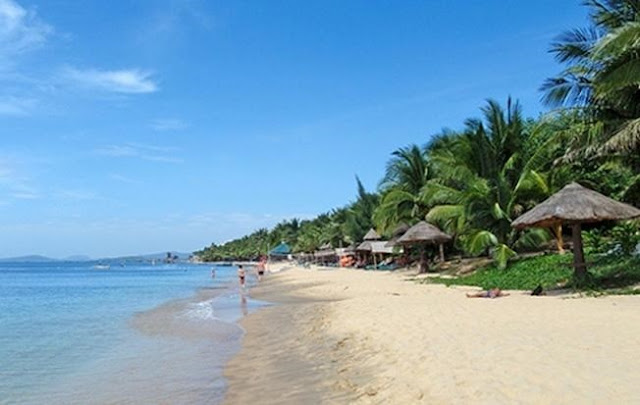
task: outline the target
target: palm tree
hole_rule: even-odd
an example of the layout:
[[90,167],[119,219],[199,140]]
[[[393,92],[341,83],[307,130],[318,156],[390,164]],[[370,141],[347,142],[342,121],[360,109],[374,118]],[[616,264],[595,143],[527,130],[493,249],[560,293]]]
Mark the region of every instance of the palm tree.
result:
[[387,164],[385,175],[381,182],[380,186],[382,193],[382,198],[380,204],[374,213],[373,219],[379,230],[384,233],[394,229],[401,223],[411,224],[423,219],[429,209],[422,197],[422,190],[432,176],[425,150],[414,144],[409,146],[398,149],[392,153],[392,157]]
[[377,194],[367,192],[359,178],[356,176],[358,199],[348,207],[345,217],[344,230],[345,238],[349,243],[353,243],[361,241],[366,232],[373,226],[373,213],[378,205],[379,199]]
[[545,93],[544,100],[550,105],[583,109],[586,113],[585,121],[572,129],[584,142],[577,148],[580,152],[621,153],[634,156],[640,148],[640,0],[589,0],[584,3],[591,10],[589,27],[569,31],[562,34],[552,46],[551,51],[558,61],[568,66],[558,76],[547,80],[541,88]]
[[534,245],[546,239],[546,232],[536,231],[518,234],[512,230],[510,224],[513,219],[541,197],[549,194],[549,185],[540,163],[549,151],[548,133],[533,123],[526,122],[522,117],[520,106],[509,99],[505,110],[495,101],[490,100],[482,110],[484,118],[467,120],[464,131],[459,134],[450,134],[429,146],[428,157],[436,173],[435,177],[428,181],[422,192],[422,198],[432,206],[426,217],[456,237],[464,250],[475,255],[490,251],[501,266],[505,266],[508,259],[516,254],[513,248]]

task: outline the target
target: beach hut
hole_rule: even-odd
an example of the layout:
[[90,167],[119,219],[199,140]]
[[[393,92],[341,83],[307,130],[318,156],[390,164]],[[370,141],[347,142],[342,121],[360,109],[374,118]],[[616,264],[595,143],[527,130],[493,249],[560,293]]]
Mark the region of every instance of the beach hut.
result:
[[551,227],[561,224],[571,225],[572,231],[575,275],[579,278],[586,276],[586,266],[584,258],[581,228],[581,223],[593,223],[610,220],[620,220],[640,217],[640,210],[630,205],[619,202],[574,182],[566,186],[561,190],[513,221],[511,225],[516,229],[523,229],[529,227]]
[[394,254],[394,246],[388,246],[388,241],[382,241],[366,240],[356,247],[355,251],[364,252],[372,255],[374,267],[377,267],[377,262],[378,256]]
[[365,235],[363,239],[365,241],[381,240],[381,237],[372,227]]
[[386,246],[391,247],[395,246],[397,243],[398,239],[408,231],[410,227],[406,224],[402,223],[397,226],[396,227],[392,233],[392,237],[391,238],[386,244]]
[[420,245],[421,254],[419,272],[421,273],[426,272],[427,268],[426,251],[425,253],[426,243],[439,244],[441,261],[444,261],[443,243],[450,241],[452,238],[443,232],[435,226],[423,221],[421,221],[410,228],[397,240],[396,244],[407,245]]
[[269,251],[269,255],[270,257],[279,258],[288,258],[288,257],[291,253],[291,249],[288,244],[283,241],[273,249]]
[[320,247],[318,251],[314,252],[314,256],[316,260],[316,263],[320,264],[325,265],[329,263],[335,263],[338,257],[336,254],[336,250],[332,248],[330,244],[325,244]]

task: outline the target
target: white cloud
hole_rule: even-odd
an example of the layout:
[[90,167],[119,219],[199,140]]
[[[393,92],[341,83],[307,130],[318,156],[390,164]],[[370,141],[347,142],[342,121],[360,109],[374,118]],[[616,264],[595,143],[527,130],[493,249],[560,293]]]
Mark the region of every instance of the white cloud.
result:
[[47,36],[53,32],[53,28],[38,19],[35,12],[26,10],[13,0],[0,0],[0,57],[5,58],[28,51],[40,45],[46,41]]
[[154,130],[159,131],[179,131],[187,129],[189,126],[187,123],[179,119],[171,118],[167,118],[163,119],[157,119],[152,121],[151,126]]
[[36,103],[36,100],[31,98],[5,97],[0,99],[0,115],[21,116],[29,114],[31,110]]
[[130,143],[123,145],[110,145],[99,148],[95,150],[95,153],[105,156],[120,158],[138,158],[143,160],[168,163],[181,163],[183,160],[177,157],[169,155],[169,153],[176,151],[176,148],[132,143]]
[[54,197],[60,200],[69,201],[79,201],[96,200],[98,197],[96,193],[91,191],[79,190],[60,190],[54,193]]
[[113,173],[109,175],[109,179],[123,183],[132,184],[140,184],[141,182],[132,178],[122,175],[115,173]]
[[13,165],[6,160],[0,158],[0,192],[13,199],[26,200],[32,200],[40,198],[40,193],[35,188],[30,185],[28,180],[18,174]]
[[157,84],[151,79],[151,73],[149,72],[137,69],[111,70],[85,69],[80,69],[72,67],[68,67],[62,70],[62,77],[66,80],[81,87],[93,89],[98,89],[110,92],[135,94],[156,92],[158,88]]

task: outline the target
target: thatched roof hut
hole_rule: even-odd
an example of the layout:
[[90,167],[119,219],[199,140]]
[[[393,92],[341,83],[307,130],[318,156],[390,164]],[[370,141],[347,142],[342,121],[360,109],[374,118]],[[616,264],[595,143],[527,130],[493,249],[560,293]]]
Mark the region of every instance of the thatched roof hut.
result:
[[512,227],[519,229],[530,227],[550,227],[558,223],[591,223],[609,220],[618,220],[635,218],[640,216],[640,210],[630,205],[619,202],[574,182],[570,184],[512,222]]
[[381,237],[372,227],[365,235],[363,239],[366,241],[373,240],[377,240],[381,239]]
[[387,243],[387,247],[392,247],[396,245],[399,238],[403,235],[408,231],[410,227],[406,224],[402,223],[397,226],[396,227],[392,233],[392,237],[391,238]]
[[558,224],[572,224],[575,275],[580,277],[586,275],[586,267],[584,260],[581,232],[581,223],[592,223],[610,220],[619,220],[640,217],[640,210],[630,205],[619,202],[573,182],[512,222],[512,227],[519,229],[530,227],[551,227]]
[[376,254],[393,254],[395,249],[391,246],[387,246],[387,241],[372,241],[370,242],[371,246],[371,253]]
[[424,249],[424,244],[427,243],[439,244],[441,260],[444,261],[444,253],[442,244],[453,239],[435,226],[423,221],[421,221],[410,228],[397,240],[396,244],[411,245],[421,245],[421,253],[420,272],[425,272],[427,268],[427,264]]
[[363,241],[362,243],[358,245],[355,249],[357,251],[370,252],[371,250],[372,245],[371,244],[372,241]]
[[396,242],[400,244],[410,244],[422,242],[439,243],[443,243],[451,240],[451,237],[440,230],[439,228],[424,221],[420,221],[420,222],[408,229]]

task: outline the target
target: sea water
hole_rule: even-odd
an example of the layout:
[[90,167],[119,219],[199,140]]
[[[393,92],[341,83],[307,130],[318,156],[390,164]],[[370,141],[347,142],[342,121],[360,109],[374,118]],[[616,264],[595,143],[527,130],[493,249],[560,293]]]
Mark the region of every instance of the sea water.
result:
[[225,388],[222,372],[223,365],[239,347],[243,332],[237,322],[243,315],[264,303],[253,301],[237,286],[236,267],[218,267],[212,279],[211,265],[171,264],[156,265],[140,264],[111,265],[109,269],[97,269],[93,263],[52,262],[48,263],[0,263],[0,404],[136,404],[151,403],[184,404],[221,403]]

